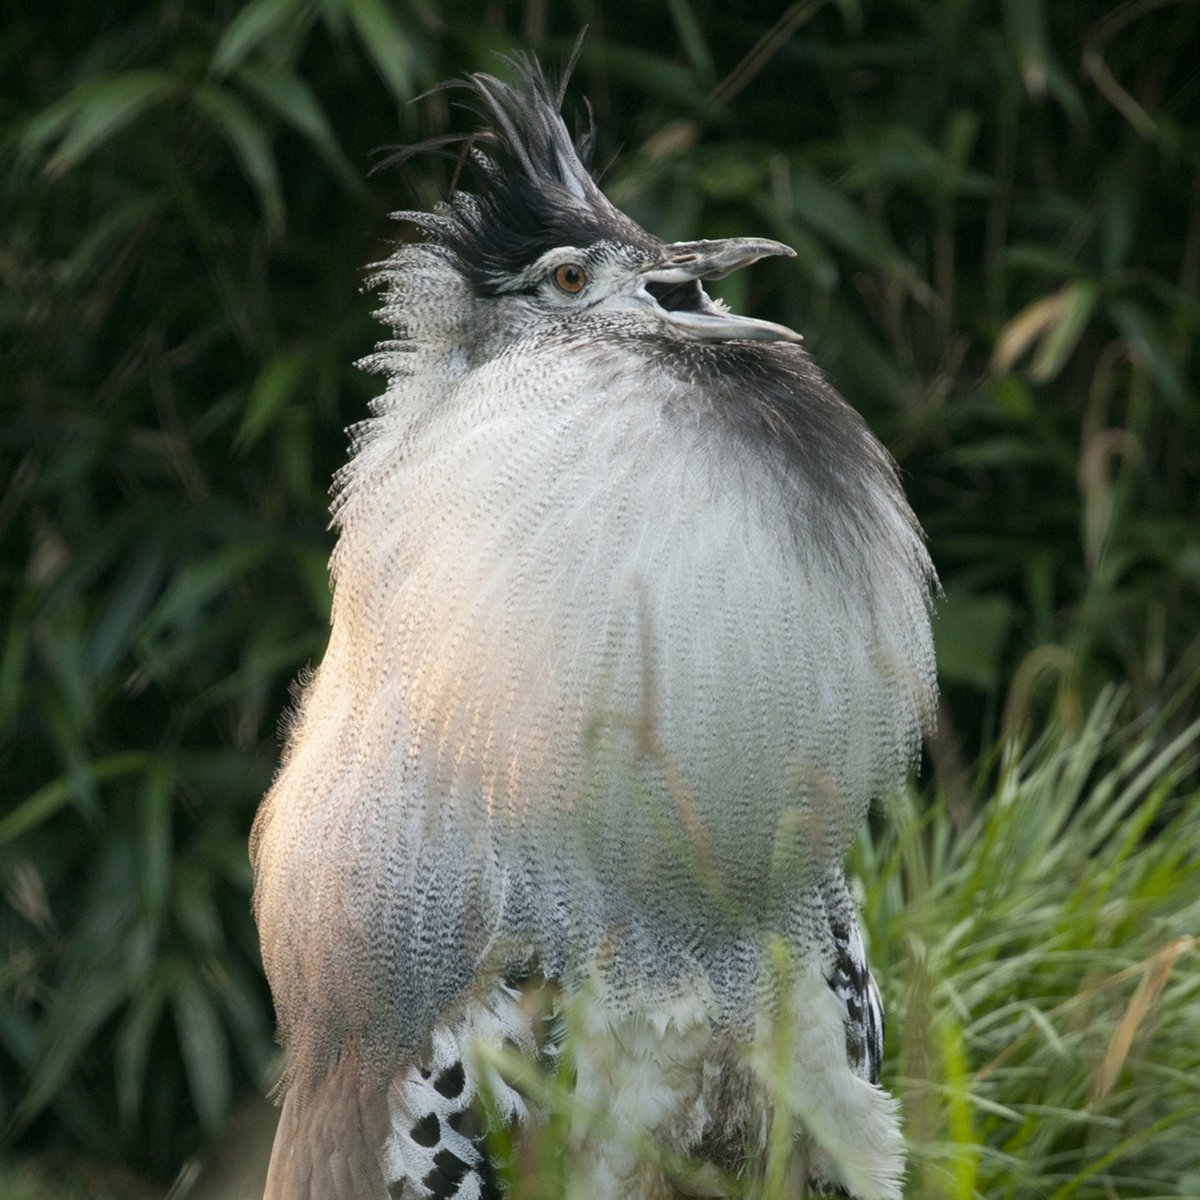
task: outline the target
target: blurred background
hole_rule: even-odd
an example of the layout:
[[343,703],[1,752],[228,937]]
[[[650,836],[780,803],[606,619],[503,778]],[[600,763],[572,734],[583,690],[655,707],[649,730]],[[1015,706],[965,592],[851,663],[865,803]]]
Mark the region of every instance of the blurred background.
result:
[[381,149],[470,125],[437,81],[475,69],[505,74],[498,53],[526,47],[557,65],[588,26],[565,109],[594,109],[605,190],[643,225],[667,240],[761,234],[797,249],[721,284],[734,308],[788,324],[897,457],[946,590],[936,625],[944,704],[919,785],[856,850],[879,974],[890,989],[892,1084],[905,1095],[921,1195],[1200,1195],[1194,1151],[1200,1140],[1199,808],[1195,755],[1200,633],[1200,5],[1186,0],[1075,3],[1046,0],[830,0],[785,4],[386,0],[65,0],[43,7],[7,2],[0,11],[0,1123],[3,1195],[199,1195],[214,1161],[255,1164],[269,1138],[270,1110],[256,1106],[278,1069],[250,909],[246,833],[275,765],[291,680],[321,655],[327,629],[328,483],[380,383],[353,368],[380,334],[362,278],[402,232],[386,214],[444,196],[452,166],[434,159],[371,175]]

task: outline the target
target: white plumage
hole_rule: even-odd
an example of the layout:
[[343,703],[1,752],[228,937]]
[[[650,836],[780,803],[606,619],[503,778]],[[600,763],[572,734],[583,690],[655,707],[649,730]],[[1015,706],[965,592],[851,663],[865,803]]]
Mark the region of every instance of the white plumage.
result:
[[[573,1030],[582,1197],[713,1195],[713,1166],[748,1171],[773,1106],[785,1105],[808,1176],[868,1200],[899,1196],[903,1154],[894,1101],[877,1086],[882,1017],[839,864],[872,799],[902,779],[932,714],[934,678],[928,610],[933,571],[889,457],[783,328],[733,315],[706,299],[699,282],[786,247],[755,240],[664,246],[610,206],[585,172],[536,63],[520,62],[518,89],[479,75],[466,84],[494,128],[476,157],[477,184],[420,222],[427,240],[400,248],[376,273],[394,338],[367,361],[389,381],[337,482],[333,628],[326,657],[304,689],[282,768],[255,825],[256,913],[290,1069],[268,1196],[325,1199],[493,1195],[497,1186],[473,1104],[484,1072],[503,1119],[521,1119],[524,1101],[484,1064],[506,1042],[549,1062],[565,1029]],[[640,1161],[647,1137],[696,1167],[691,1173]],[[540,988],[557,997],[554,1030],[520,995]],[[778,1015],[786,1014],[786,1071],[778,1076]],[[781,987],[771,953],[782,946],[792,967]]]

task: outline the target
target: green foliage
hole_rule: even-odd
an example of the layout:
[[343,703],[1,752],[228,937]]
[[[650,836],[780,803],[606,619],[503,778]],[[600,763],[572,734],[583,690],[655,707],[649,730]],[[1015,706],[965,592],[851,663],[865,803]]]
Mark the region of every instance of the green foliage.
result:
[[[77,28],[77,40],[28,46],[26,120],[11,122],[5,212],[7,286],[20,297],[6,338],[4,569],[7,620],[0,660],[5,796],[0,855],[6,892],[0,1033],[0,1120],[29,1136],[38,1130],[157,1169],[172,1169],[196,1127],[215,1128],[239,1087],[266,1087],[271,1064],[270,1011],[248,909],[247,821],[271,777],[289,678],[321,654],[328,617],[326,483],[344,448],[340,427],[364,409],[367,387],[348,367],[372,340],[367,308],[354,294],[378,210],[300,71],[309,5],[272,6],[291,33],[282,39],[241,21],[225,31],[169,5],[107,33]],[[47,103],[40,93],[47,79],[66,94]],[[336,36],[360,30],[344,13]],[[381,86],[376,107],[394,110]]]
[[1194,1035],[1200,1009],[1200,797],[1194,782],[1200,724],[1165,742],[1147,730],[1130,746],[1127,731],[1117,736],[1115,696],[1106,694],[1078,730],[1060,730],[1021,756],[1011,746],[995,775],[986,773],[990,801],[975,814],[956,812],[943,798],[930,807],[911,794],[897,803],[881,839],[863,839],[855,852],[872,936],[869,952],[892,1018],[890,1048],[894,1087],[904,1100],[912,1195],[933,1198],[1188,1196],[1200,1182],[1194,1149],[1200,1121],[1200,1045]]
[[[270,1018],[248,908],[247,826],[273,768],[289,680],[321,654],[327,617],[327,484],[376,385],[351,368],[376,338],[361,268],[387,253],[388,209],[435,200],[451,167],[367,177],[371,151],[458,122],[443,92],[406,104],[444,76],[498,65],[488,52],[526,44],[561,59],[584,22],[592,24],[572,93],[593,98],[610,193],[653,231],[670,238],[756,233],[781,238],[799,254],[727,280],[730,303],[799,327],[828,372],[895,450],[947,588],[938,647],[948,699],[934,760],[957,821],[985,830],[960,843],[929,815],[929,892],[963,875],[990,822],[1011,822],[1013,763],[999,767],[996,803],[959,796],[954,733],[970,752],[1053,711],[1076,729],[1110,680],[1125,685],[1125,715],[1162,714],[1154,735],[1108,744],[1068,803],[1045,783],[1058,838],[1015,856],[1012,895],[980,883],[959,924],[939,924],[889,865],[863,872],[883,919],[881,978],[922,979],[902,945],[974,963],[974,982],[936,970],[904,1003],[941,1013],[922,1052],[944,1082],[929,1106],[928,1138],[1003,1149],[921,1166],[931,1194],[966,1195],[1020,1156],[1066,1178],[1075,1151],[1114,1152],[1129,1129],[1151,1129],[1182,1077],[1130,1049],[1125,1067],[1147,1072],[1087,1107],[1088,1070],[1051,1103],[1087,1119],[1041,1120],[1033,1084],[1020,1102],[991,1095],[995,1081],[1038,1076],[1035,1048],[1085,1052],[1087,1020],[1115,1022],[1178,930],[1164,915],[1195,869],[1165,859],[1130,891],[1132,908],[1090,906],[1082,863],[1110,862],[1115,879],[1196,837],[1164,799],[1189,760],[1159,761],[1124,814],[1125,860],[1077,817],[1121,754],[1154,753],[1193,718],[1200,654],[1200,403],[1197,398],[1200,268],[1197,5],[1003,3],[795,4],[772,26],[715,4],[460,6],[452,14],[422,0],[254,0],[241,6],[159,1],[11,14],[0,48],[0,516],[0,1125],[24,1147],[64,1144],[169,1173],[201,1129],[215,1128],[238,1090],[263,1087],[271,1071]],[[1198,1014],[1177,969],[1154,997],[1167,1044]],[[1150,1194],[1151,1151],[1183,1136],[1171,1125],[1113,1159],[1141,1173],[1120,1194]],[[1076,915],[1052,952],[1019,937]],[[904,872],[920,867],[915,815],[902,831]],[[1027,1038],[980,1081],[980,1060]]]
[[7,1166],[0,1162],[0,1192],[9,1200],[157,1200],[158,1194],[119,1168],[106,1170],[85,1164],[56,1161],[34,1165]]

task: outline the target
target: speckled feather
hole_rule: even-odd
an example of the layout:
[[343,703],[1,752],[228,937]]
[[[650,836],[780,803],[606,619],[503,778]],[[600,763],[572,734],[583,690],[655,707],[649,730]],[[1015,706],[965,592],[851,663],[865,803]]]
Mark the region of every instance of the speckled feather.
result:
[[[479,107],[495,119],[476,198],[461,193],[423,223],[427,241],[401,247],[374,275],[393,334],[365,364],[388,380],[336,483],[333,629],[325,658],[303,690],[280,772],[254,827],[255,908],[290,1072],[272,1195],[330,1200],[383,1196],[483,1195],[488,1173],[459,1138],[449,1192],[422,1184],[444,1144],[419,1140],[451,1115],[420,1102],[422,1072],[447,1055],[469,1065],[473,1039],[534,1045],[534,1033],[504,998],[504,973],[530,960],[571,999],[587,996],[590,1036],[580,1054],[579,1092],[599,1103],[621,1057],[605,1039],[655,1046],[686,1067],[632,1132],[663,1136],[685,1155],[732,1132],[745,1142],[763,1105],[763,1012],[773,1011],[765,946],[780,937],[792,955],[797,1143],[811,1146],[812,1174],[870,1200],[897,1196],[902,1157],[893,1103],[877,1086],[882,1017],[839,864],[872,799],[900,782],[932,717],[934,677],[928,613],[933,570],[889,456],[796,344],[699,340],[617,307],[545,310],[530,288],[505,290],[501,277],[565,243],[614,257],[657,254],[663,245],[607,203],[575,156],[552,90],[532,62],[521,62],[517,89],[480,75],[468,82]],[[295,1141],[355,1143],[371,1163],[345,1176],[376,1182],[297,1185]],[[606,1137],[595,1157],[594,1195],[659,1195]],[[467,261],[492,231],[503,254]],[[338,1103],[355,1134],[313,1110]],[[537,191],[536,219],[522,224],[522,198]]]

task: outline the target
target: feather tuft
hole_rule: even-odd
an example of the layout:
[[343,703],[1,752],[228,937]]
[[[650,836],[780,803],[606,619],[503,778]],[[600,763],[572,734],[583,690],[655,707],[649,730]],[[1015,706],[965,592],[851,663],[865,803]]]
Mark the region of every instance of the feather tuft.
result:
[[466,184],[456,188],[443,207],[445,220],[434,225],[410,211],[396,215],[419,225],[426,237],[452,252],[461,271],[481,295],[495,295],[508,290],[520,270],[548,250],[560,246],[586,247],[602,241],[622,241],[654,250],[662,244],[610,203],[595,182],[591,167],[596,132],[590,109],[577,137],[572,137],[559,110],[574,57],[556,84],[533,58],[519,54],[504,59],[517,78],[515,85],[483,72],[441,86],[468,92],[463,106],[477,117],[482,127],[474,133],[443,135],[403,148],[380,163],[376,169],[401,165],[418,155],[460,146],[458,173]]

